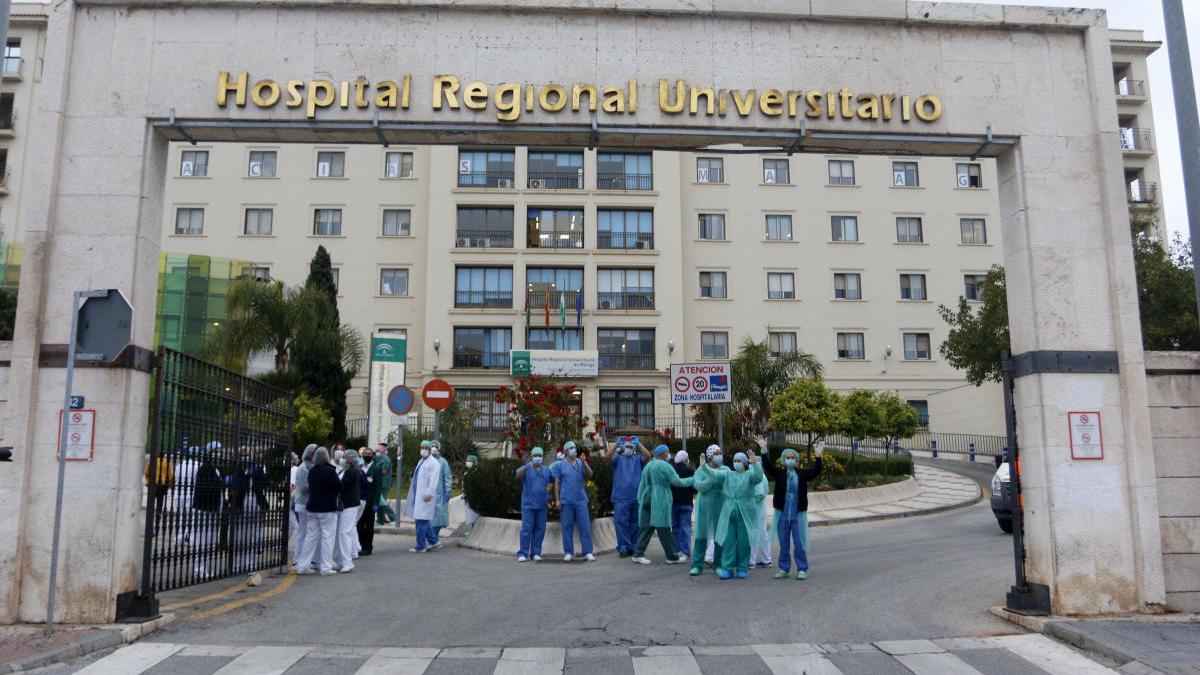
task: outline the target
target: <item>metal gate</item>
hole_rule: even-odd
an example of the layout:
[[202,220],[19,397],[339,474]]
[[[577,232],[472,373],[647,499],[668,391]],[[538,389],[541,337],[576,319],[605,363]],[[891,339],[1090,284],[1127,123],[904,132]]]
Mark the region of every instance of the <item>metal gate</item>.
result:
[[289,481],[293,415],[289,393],[174,350],[160,348],[157,356],[150,455],[146,471],[147,489],[143,570],[141,596],[151,598],[158,592],[286,564],[289,520]]

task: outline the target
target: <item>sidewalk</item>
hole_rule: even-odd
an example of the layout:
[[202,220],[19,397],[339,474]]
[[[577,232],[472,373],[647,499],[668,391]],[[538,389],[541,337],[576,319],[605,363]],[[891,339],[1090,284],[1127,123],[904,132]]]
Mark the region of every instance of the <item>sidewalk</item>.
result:
[[69,660],[82,656],[133,642],[172,622],[174,614],[165,613],[157,618],[143,623],[115,624],[92,626],[68,625],[56,628],[49,638],[44,637],[44,625],[21,625],[0,627],[0,673],[19,672]]
[[[846,491],[832,492],[812,492],[809,496],[809,526],[821,526],[854,523],[931,514],[956,508],[974,503],[982,497],[982,490],[974,480],[946,470],[917,464],[914,468],[916,487],[912,490],[887,501],[873,502],[868,494],[863,494],[860,503],[854,504],[854,493]],[[839,499],[836,508],[828,508],[824,505],[843,495],[851,499]]]
[[1133,674],[1175,673],[1195,675],[1200,672],[1200,615],[1190,614],[1134,616],[1108,619],[1080,620],[1050,617],[1028,617],[1011,614],[1000,608],[994,608],[993,613],[1028,629],[1046,634],[1082,649],[1112,660],[1121,666],[1121,672]]

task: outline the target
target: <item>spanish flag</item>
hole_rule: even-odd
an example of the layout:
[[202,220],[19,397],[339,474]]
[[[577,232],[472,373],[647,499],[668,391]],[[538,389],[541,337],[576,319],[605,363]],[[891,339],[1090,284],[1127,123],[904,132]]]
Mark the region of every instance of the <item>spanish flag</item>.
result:
[[550,327],[550,310],[549,295],[550,291],[548,289],[544,291],[545,295],[544,309],[545,317],[545,327],[548,328]]

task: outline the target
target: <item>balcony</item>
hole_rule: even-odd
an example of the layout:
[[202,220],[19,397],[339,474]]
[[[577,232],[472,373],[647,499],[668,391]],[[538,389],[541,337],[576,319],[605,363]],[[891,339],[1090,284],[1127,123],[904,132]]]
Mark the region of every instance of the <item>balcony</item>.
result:
[[1125,127],[1120,127],[1121,150],[1128,152],[1153,152],[1153,147],[1151,130],[1147,128]]
[[569,310],[574,312],[581,290],[534,289],[527,292],[526,300],[529,308],[533,310],[546,307],[548,301],[549,307],[553,310],[559,309],[561,304]]
[[501,368],[507,370],[509,366],[509,352],[490,352],[456,351],[453,356],[453,368]]
[[463,230],[456,231],[456,248],[512,248],[514,244],[514,235],[512,230],[477,230],[473,229]]
[[1145,82],[1140,80],[1122,79],[1115,82],[1115,92],[1118,97],[1146,97],[1145,86]]
[[597,308],[603,310],[655,310],[655,294],[652,290],[647,292],[639,291],[633,292],[597,292]]
[[514,189],[514,172],[510,170],[496,170],[492,171],[458,173],[458,187],[471,188]]
[[584,188],[584,179],[582,170],[575,172],[530,172],[528,179],[528,189],[557,190],[580,190]]
[[655,370],[655,359],[653,354],[639,354],[615,352],[611,353],[600,352],[599,357],[599,370]]
[[609,173],[597,173],[597,190],[633,191],[648,191],[653,189],[653,174]]
[[654,238],[653,233],[617,232],[599,231],[597,235],[597,248],[602,249],[633,250],[654,250]]
[[554,249],[582,249],[584,245],[584,236],[582,231],[545,231],[529,230],[527,237],[527,247],[531,248]]
[[490,291],[456,290],[455,295],[455,308],[464,308],[505,309],[512,309],[513,295],[511,290],[503,291]]
[[1157,183],[1140,180],[1136,180],[1128,183],[1127,188],[1129,202],[1135,204],[1154,204],[1157,200]]

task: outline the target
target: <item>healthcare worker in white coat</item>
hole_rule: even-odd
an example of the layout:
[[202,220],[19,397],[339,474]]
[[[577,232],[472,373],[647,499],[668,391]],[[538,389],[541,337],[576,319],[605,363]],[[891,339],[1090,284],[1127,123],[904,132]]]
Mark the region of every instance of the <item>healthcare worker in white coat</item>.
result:
[[421,458],[414,472],[405,506],[405,515],[414,519],[416,526],[416,542],[409,552],[424,553],[437,541],[432,537],[431,521],[434,517],[438,505],[437,501],[442,487],[441,466],[437,458],[432,457],[428,445],[420,449]]

